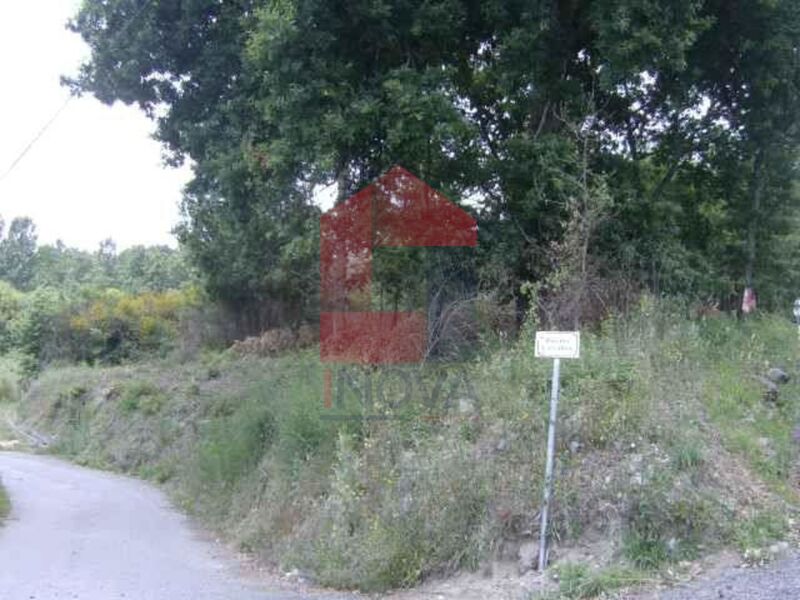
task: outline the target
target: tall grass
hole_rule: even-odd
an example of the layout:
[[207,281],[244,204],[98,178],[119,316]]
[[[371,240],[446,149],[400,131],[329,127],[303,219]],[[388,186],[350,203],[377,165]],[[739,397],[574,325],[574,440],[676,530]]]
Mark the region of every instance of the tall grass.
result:
[[[468,363],[411,368],[334,370],[332,406],[324,405],[324,368],[313,351],[266,359],[239,358],[225,352],[185,363],[176,361],[102,369],[75,367],[45,371],[33,384],[22,407],[29,422],[57,433],[57,449],[80,461],[143,475],[164,483],[180,503],[247,549],[309,572],[321,583],[372,590],[410,585],[431,574],[476,567],[505,547],[537,537],[546,434],[549,362],[533,358],[532,322],[517,342],[498,345]],[[607,320],[598,330],[583,332],[582,358],[564,363],[553,528],[556,544],[568,544],[589,532],[618,542],[618,559],[639,569],[657,569],[663,562],[690,558],[721,544],[760,543],[779,534],[779,528],[751,521],[766,510],[780,513],[795,499],[791,477],[797,454],[790,435],[798,416],[798,386],[794,381],[782,388],[778,407],[765,403],[755,376],[773,365],[794,366],[798,357],[797,333],[788,321],[767,315],[742,322],[728,317],[690,322],[683,307],[645,299],[636,314]]]
[[1,482],[0,483],[0,526],[8,516],[11,507],[9,498]]

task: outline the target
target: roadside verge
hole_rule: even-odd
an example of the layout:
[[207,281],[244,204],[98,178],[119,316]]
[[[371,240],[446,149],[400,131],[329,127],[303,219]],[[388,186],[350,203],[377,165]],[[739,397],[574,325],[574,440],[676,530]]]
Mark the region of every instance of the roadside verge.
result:
[[2,483],[0,480],[0,525],[2,525],[8,515],[10,511],[10,501],[6,492],[2,485]]

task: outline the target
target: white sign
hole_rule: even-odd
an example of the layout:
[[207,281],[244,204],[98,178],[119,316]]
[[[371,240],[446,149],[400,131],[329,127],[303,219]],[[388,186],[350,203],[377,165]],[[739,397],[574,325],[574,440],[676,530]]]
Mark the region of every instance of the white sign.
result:
[[580,352],[580,332],[538,331],[535,338],[535,357],[548,358],[579,358]]

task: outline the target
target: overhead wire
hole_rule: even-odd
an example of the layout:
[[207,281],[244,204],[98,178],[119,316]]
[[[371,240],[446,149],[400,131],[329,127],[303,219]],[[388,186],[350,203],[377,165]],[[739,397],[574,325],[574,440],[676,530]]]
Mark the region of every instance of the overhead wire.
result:
[[[16,167],[52,126],[64,112],[71,102],[78,95],[72,91],[70,94],[54,113],[36,133],[27,144],[15,158],[7,169],[0,178],[0,184],[13,172]],[[124,35],[133,23],[142,15],[144,11],[154,0],[144,0],[144,1],[118,32],[117,35]]]

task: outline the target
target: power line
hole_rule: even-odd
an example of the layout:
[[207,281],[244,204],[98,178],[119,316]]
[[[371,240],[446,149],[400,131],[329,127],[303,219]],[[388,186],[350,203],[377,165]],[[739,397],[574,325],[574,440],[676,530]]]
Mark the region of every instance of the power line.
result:
[[0,179],[0,183],[7,178],[17,165],[25,156],[30,150],[46,132],[64,111],[75,96],[70,94],[65,101],[52,116],[36,134],[17,156]]
[[[0,178],[0,184],[4,181],[32,148],[54,123],[64,111],[76,95],[75,93],[71,93],[64,102],[53,115],[36,134],[17,156],[8,168]],[[116,35],[120,36],[125,34],[132,24],[139,19],[145,9],[149,7],[153,0],[144,0],[135,12],[122,27]]]

